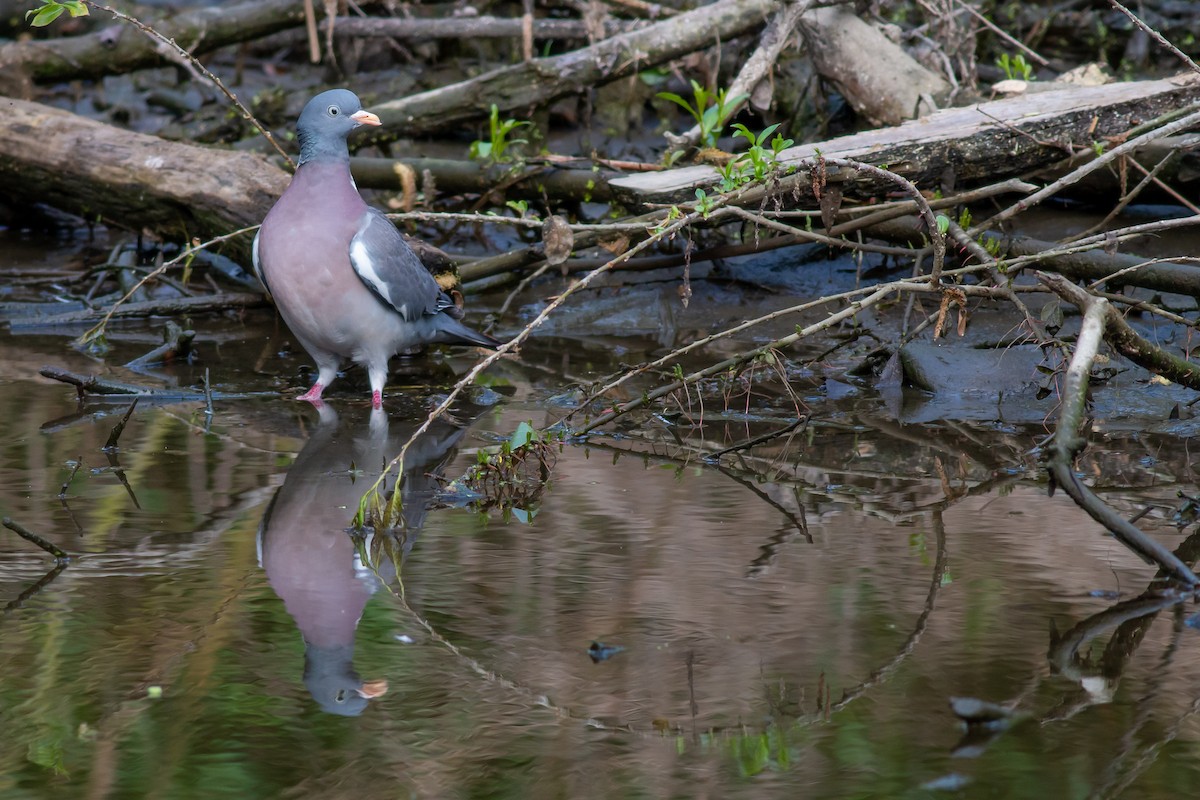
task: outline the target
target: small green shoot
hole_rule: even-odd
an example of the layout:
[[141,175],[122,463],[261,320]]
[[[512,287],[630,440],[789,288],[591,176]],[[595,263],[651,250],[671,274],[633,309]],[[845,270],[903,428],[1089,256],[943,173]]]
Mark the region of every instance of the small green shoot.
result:
[[713,198],[709,197],[704,189],[696,188],[695,193],[697,199],[695,209],[701,214],[703,218],[707,219],[714,207],[714,202]]
[[476,455],[476,463],[457,481],[482,497],[476,504],[483,509],[498,507],[506,511],[519,508],[531,518],[536,512],[533,506],[549,480],[551,470],[556,459],[555,444],[561,441],[561,434],[536,429],[530,422],[521,422],[509,438],[497,445],[480,449]]
[[667,100],[681,107],[691,115],[700,129],[700,144],[704,147],[715,147],[725,124],[742,102],[749,98],[745,93],[729,97],[726,89],[719,89],[715,92],[710,92],[693,79],[691,83],[694,103],[689,101],[677,94],[669,92],[660,92],[656,96],[661,99]]
[[945,214],[938,214],[935,218],[939,234],[944,236],[948,232],[950,224],[950,220]]
[[772,153],[777,162],[782,152],[794,145],[794,140],[790,138],[785,138],[778,132],[775,137],[771,140],[771,145]]
[[1033,81],[1033,66],[1019,53],[1011,57],[1006,52],[996,59],[996,64],[1005,74],[1008,80]]
[[756,135],[742,123],[738,123],[733,126],[736,130],[734,137],[743,136],[750,144],[749,150],[739,157],[739,161],[751,163],[754,180],[762,180],[774,167],[777,162],[777,154],[773,151],[769,151],[765,146],[771,134],[779,127],[778,123],[772,124]]
[[718,169],[721,179],[720,185],[721,191],[727,193],[735,190],[747,182],[749,175],[744,161],[740,159],[731,159]]
[[505,203],[506,206],[517,213],[519,218],[525,219],[528,212],[528,201],[524,200],[507,200]]
[[651,229],[652,235],[659,235],[673,222],[681,218],[683,213],[678,206],[673,205],[668,211],[667,215],[658,225]]
[[533,125],[528,121],[511,119],[500,120],[497,104],[491,104],[489,121],[489,141],[476,140],[470,146],[469,155],[472,159],[489,161],[493,163],[506,163],[516,160],[515,154],[510,151],[514,145],[526,144],[528,140],[510,137],[513,131],[520,127]]

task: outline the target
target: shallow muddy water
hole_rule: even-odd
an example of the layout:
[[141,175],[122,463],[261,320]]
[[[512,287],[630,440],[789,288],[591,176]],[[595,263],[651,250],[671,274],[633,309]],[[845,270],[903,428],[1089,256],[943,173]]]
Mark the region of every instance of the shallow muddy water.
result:
[[[53,559],[6,529],[0,539],[0,797],[599,797],[1185,797],[1200,787],[1200,632],[1186,624],[1194,608],[1176,605],[1144,617],[1154,573],[1060,496],[1050,498],[1033,449],[1047,433],[1043,424],[975,412],[933,422],[867,389],[797,373],[793,385],[813,422],[791,435],[711,463],[699,457],[794,420],[794,400],[753,395],[689,414],[650,416],[559,451],[548,487],[514,514],[444,504],[437,490],[525,420],[545,427],[565,413],[563,393],[573,382],[594,380],[663,346],[654,336],[590,338],[547,333],[487,374],[493,395],[462,404],[415,445],[403,491],[407,535],[378,560],[380,540],[358,541],[345,532],[362,491],[473,356],[416,360],[393,375],[386,417],[369,415],[361,380],[344,382],[324,411],[274,397],[216,402],[211,423],[201,403],[138,404],[111,459],[101,450],[128,403],[76,403],[74,389],[36,376],[42,364],[156,385],[196,386],[207,367],[214,390],[300,388],[303,363],[269,310],[194,318],[200,360],[144,376],[113,367],[154,346],[162,322],[119,324],[103,364],[68,348],[71,331],[0,332],[0,511],[71,553],[71,564],[41,587]],[[1196,493],[1188,426],[1149,432],[1098,420],[1081,470],[1116,507],[1173,547],[1194,530],[1171,524],[1179,492]],[[973,697],[1014,710],[1004,730],[965,732],[949,701]],[[748,316],[746,296],[698,283],[691,308]]]

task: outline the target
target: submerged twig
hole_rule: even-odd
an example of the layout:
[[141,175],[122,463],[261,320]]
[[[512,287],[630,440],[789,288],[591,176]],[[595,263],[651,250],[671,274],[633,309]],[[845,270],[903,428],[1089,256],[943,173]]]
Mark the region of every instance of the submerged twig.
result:
[[112,429],[103,450],[108,451],[113,451],[117,449],[119,438],[136,407],[138,403],[138,398],[135,398],[119,422]]
[[5,527],[13,531],[23,538],[39,547],[54,557],[62,566],[70,561],[70,556],[57,546],[8,517],[4,517],[0,522]]
[[6,616],[16,610],[20,609],[26,602],[48,586],[67,568],[69,560],[56,560],[55,566],[40,579],[21,593],[18,597],[6,604],[0,614]]
[[83,459],[81,454],[76,460],[69,475],[61,486],[58,496],[59,499],[65,499],[67,494],[68,488],[83,464]]
[[[75,387],[80,400],[89,394],[121,398],[133,396],[154,401],[182,402],[205,399],[205,393],[181,389],[159,389],[105,379],[98,376],[82,375],[51,366],[45,366],[38,371],[44,377],[70,384]],[[227,400],[260,397],[277,396],[279,392],[267,391],[268,392],[214,393],[215,399]]]
[[1193,571],[1168,549],[1129,522],[1085,486],[1073,469],[1074,460],[1086,444],[1079,432],[1086,408],[1089,376],[1102,339],[1110,306],[1103,298],[1093,298],[1085,305],[1082,326],[1064,380],[1060,415],[1050,444],[1047,449],[1047,466],[1051,479],[1051,492],[1061,487],[1075,503],[1131,550],[1160,567],[1174,578],[1190,586],[1195,586],[1200,580]]

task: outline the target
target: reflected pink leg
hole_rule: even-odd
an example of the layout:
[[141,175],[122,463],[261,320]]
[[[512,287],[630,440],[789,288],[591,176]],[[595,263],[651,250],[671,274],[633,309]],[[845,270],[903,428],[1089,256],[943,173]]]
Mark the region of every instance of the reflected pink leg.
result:
[[382,394],[380,390],[373,390],[372,395],[372,408],[376,409],[380,409],[382,406]]

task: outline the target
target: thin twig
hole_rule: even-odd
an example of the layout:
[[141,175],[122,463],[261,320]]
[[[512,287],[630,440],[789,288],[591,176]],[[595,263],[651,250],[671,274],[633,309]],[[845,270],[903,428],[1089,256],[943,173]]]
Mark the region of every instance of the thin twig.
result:
[[[447,411],[462,390],[473,383],[477,376],[498,359],[514,350],[559,307],[573,294],[589,285],[593,280],[639,252],[703,218],[704,213],[692,211],[660,229],[655,234],[616,257],[579,280],[551,302],[513,338],[478,363],[452,387],[445,397],[427,416],[423,423],[413,432],[395,457],[387,464],[379,477],[365,492],[352,522],[355,528],[367,525],[369,509],[380,507],[371,501],[378,501],[387,478],[395,470],[402,475],[404,460],[408,450],[439,416]],[[393,492],[392,504],[400,501],[401,492]],[[714,202],[719,204],[727,198],[717,198]],[[710,217],[720,209],[709,212]]]
[[1186,115],[1126,141],[1076,169],[1043,188],[994,215],[970,231],[972,237],[999,224],[1040,203],[1065,188],[1078,182],[1088,175],[1124,155],[1132,152],[1150,142],[1193,127],[1200,123],[1200,104],[1192,104],[1185,109]]
[[1200,66],[1157,31],[1152,28],[1117,0],[1109,0],[1110,4],[1128,18],[1135,25],[1146,33],[1160,45],[1178,58],[1194,72],[1200,73]]

